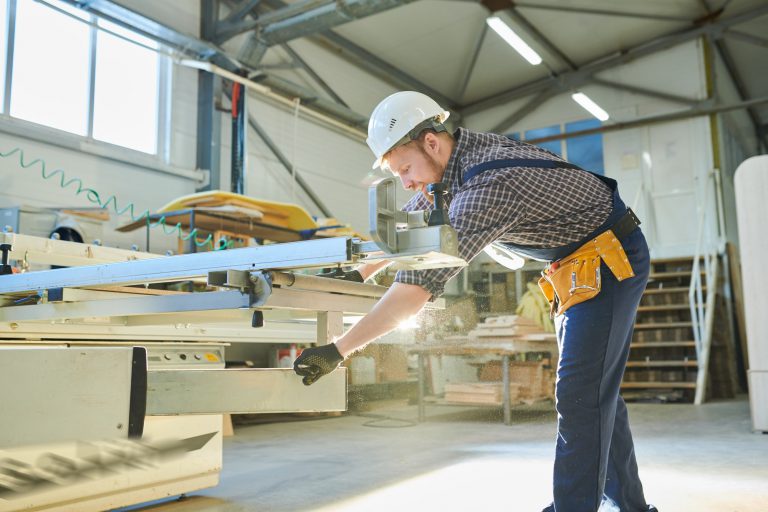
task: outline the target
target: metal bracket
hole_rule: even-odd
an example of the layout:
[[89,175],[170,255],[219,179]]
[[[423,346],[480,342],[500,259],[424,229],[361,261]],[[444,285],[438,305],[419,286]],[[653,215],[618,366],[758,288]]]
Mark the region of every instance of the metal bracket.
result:
[[263,306],[271,295],[272,291],[272,279],[269,272],[253,272],[234,270],[227,270],[225,271],[216,271],[208,273],[207,284],[210,286],[238,289],[241,293],[248,293],[250,306],[253,308]]

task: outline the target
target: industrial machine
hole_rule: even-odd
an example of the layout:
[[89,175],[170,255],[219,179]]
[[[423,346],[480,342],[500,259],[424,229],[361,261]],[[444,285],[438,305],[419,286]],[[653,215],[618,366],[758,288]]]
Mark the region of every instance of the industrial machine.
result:
[[[175,256],[163,256],[12,233],[1,234],[0,299],[0,391],[3,405],[0,426],[0,512],[15,510],[89,511],[111,509],[217,485],[222,461],[222,414],[346,410],[346,376],[344,367],[306,388],[290,368],[224,368],[225,351],[228,344],[268,342],[328,343],[344,329],[343,314],[365,314],[387,289],[378,286],[310,276],[304,270],[388,259],[407,269],[466,265],[457,255],[457,234],[446,224],[428,225],[429,212],[410,216],[408,223],[381,221],[382,217],[395,217],[393,206],[383,207],[374,199],[371,205],[373,242],[341,237]],[[13,273],[11,263],[22,270],[48,264],[67,268]],[[392,192],[393,181],[385,180],[373,198]]]

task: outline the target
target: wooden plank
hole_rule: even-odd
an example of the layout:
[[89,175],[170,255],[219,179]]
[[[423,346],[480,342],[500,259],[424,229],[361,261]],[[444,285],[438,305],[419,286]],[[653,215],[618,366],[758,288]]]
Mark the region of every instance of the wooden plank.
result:
[[[672,271],[670,272],[651,272],[649,276],[649,280],[658,279],[668,279],[686,277],[692,277],[692,271]],[[701,269],[700,273],[703,277],[706,273]]]
[[642,388],[665,389],[696,389],[696,382],[623,382],[621,385],[622,388],[635,389]]
[[635,323],[635,329],[638,330],[664,329],[681,328],[692,328],[692,322],[669,322],[665,323]]
[[[677,293],[688,293],[690,289],[687,285],[686,287],[678,287],[656,288],[646,288],[643,294],[654,294]],[[707,287],[703,285],[702,290],[706,291]]]
[[[501,382],[469,382],[467,383],[446,383],[444,389],[444,399],[447,403],[470,404],[503,405],[503,391]],[[521,384],[510,382],[509,387],[510,395],[510,399],[513,403],[518,401],[518,395]]]
[[671,304],[659,305],[641,306],[638,308],[638,312],[654,312],[677,311],[688,311],[690,308],[688,303],[683,304]]
[[695,341],[664,341],[662,342],[639,342],[631,343],[630,348],[647,349],[661,348],[680,347],[695,347]]
[[647,361],[641,360],[639,361],[628,361],[626,366],[636,368],[648,368],[671,367],[697,367],[698,365],[696,360],[665,361]]
[[[694,259],[693,255],[686,257],[674,257],[654,259],[651,262],[652,265],[674,263],[692,263]],[[703,255],[700,259],[703,259]]]

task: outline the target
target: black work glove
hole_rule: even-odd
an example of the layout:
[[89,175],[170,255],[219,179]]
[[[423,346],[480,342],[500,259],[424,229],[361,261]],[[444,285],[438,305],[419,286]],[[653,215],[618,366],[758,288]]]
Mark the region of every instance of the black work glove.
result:
[[330,344],[304,349],[294,362],[294,370],[298,375],[303,377],[302,382],[308,386],[312,384],[321,377],[335,370],[344,359],[339,352],[335,344],[330,342]]
[[343,271],[340,267],[334,268],[334,270],[317,274],[317,277],[331,278],[336,279],[357,282],[361,283],[365,281],[359,271],[355,270],[347,271]]

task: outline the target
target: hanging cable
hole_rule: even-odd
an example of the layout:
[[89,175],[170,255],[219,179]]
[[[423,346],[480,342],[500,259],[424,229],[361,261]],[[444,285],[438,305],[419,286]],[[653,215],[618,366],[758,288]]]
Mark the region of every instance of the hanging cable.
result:
[[213,237],[210,233],[201,243],[197,236],[198,232],[197,227],[184,236],[180,222],[170,228],[166,223],[166,216],[162,215],[155,223],[151,222],[151,215],[148,209],[138,215],[135,214],[136,206],[130,202],[121,208],[115,195],[111,195],[104,199],[95,189],[85,186],[82,179],[75,177],[68,179],[64,170],[58,169],[47,172],[45,160],[37,158],[29,162],[25,161],[24,152],[21,148],[16,147],[6,152],[0,151],[0,158],[11,158],[14,154],[18,155],[18,164],[23,170],[39,164],[42,179],[49,180],[58,176],[58,184],[61,189],[71,189],[74,183],[74,196],[80,196],[84,194],[89,203],[98,205],[101,209],[108,209],[110,206],[119,217],[128,212],[133,222],[144,218],[149,229],[161,226],[164,234],[169,235],[177,233],[178,238],[184,241],[192,240],[197,247],[207,246],[213,250],[222,250],[234,246],[232,241],[214,246]]
[[292,200],[294,203],[298,203],[296,196],[296,158],[297,136],[299,115],[299,111],[301,103],[301,99],[297,96],[294,100],[293,126],[292,155],[292,162],[291,166],[292,176]]

